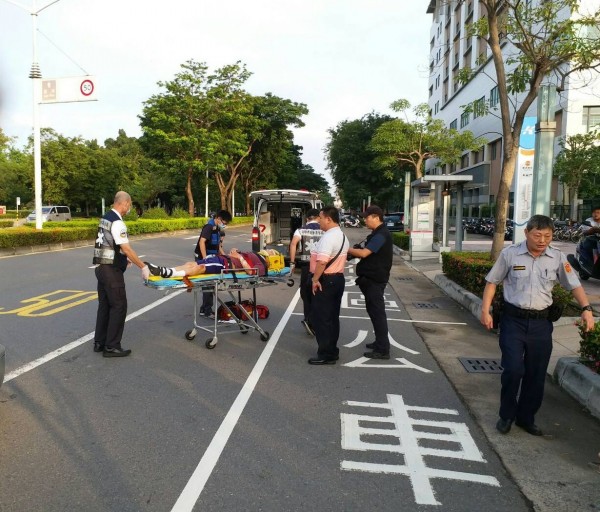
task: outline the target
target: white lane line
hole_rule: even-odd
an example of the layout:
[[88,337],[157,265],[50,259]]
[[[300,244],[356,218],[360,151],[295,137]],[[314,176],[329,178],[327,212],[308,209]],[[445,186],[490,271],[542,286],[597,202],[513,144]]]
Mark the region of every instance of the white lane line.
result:
[[[409,323],[422,323],[431,324],[454,325],[468,325],[464,322],[456,322],[434,321],[422,320],[402,319],[388,318],[386,319],[389,321],[393,321]],[[343,315],[338,318],[367,320],[370,317],[354,316],[343,316]],[[294,315],[303,315],[303,313],[291,313]]]
[[170,512],[191,512],[215,467],[226,444],[252,394],[289,319],[300,297],[298,289],[287,309],[256,363],[244,385],[220,426],[194,472],[190,478],[174,506]]
[[[5,376],[4,383],[8,382],[23,374],[28,372],[57,357],[81,345],[94,338],[94,332],[92,332],[51,352],[10,372]],[[129,321],[175,297],[187,290],[180,290],[164,297],[146,306],[127,316],[125,322]]]

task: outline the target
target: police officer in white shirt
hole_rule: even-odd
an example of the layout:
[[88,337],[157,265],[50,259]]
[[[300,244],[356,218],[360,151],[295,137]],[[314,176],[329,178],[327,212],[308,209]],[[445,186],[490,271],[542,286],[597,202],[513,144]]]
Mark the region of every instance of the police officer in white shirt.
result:
[[535,215],[528,221],[525,231],[526,240],[519,244],[506,247],[501,253],[486,278],[487,283],[483,293],[481,323],[490,330],[493,324],[490,308],[498,284],[502,283],[504,303],[500,324],[500,346],[502,354],[501,398],[497,430],[503,434],[509,433],[513,422],[530,434],[540,436],[544,433],[535,423],[535,415],[542,404],[546,372],[552,350],[552,337],[553,325],[550,317],[552,302],[552,290],[557,281],[566,289],[570,290],[582,309],[581,317],[586,330],[590,330],[594,324],[591,306],[577,276],[563,253],[549,245],[552,239],[554,225],[552,219],[543,215]]

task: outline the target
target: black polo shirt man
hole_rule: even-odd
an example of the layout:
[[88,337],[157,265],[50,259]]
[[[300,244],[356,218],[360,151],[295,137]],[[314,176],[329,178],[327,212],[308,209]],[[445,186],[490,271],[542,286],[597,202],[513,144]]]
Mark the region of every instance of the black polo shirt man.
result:
[[357,277],[356,282],[364,296],[367,312],[372,322],[375,334],[375,341],[366,345],[372,351],[363,353],[365,357],[375,359],[390,359],[390,345],[388,335],[388,328],[385,307],[384,293],[390,274],[393,258],[393,243],[391,234],[383,222],[383,210],[378,206],[371,204],[360,216],[365,218],[365,225],[373,231],[367,238],[363,247],[349,249],[348,254],[353,257],[361,258],[356,268]]

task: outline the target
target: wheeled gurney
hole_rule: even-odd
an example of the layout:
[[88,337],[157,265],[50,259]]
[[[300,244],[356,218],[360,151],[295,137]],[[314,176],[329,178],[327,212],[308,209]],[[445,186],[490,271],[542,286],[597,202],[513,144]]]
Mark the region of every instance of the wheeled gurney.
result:
[[[193,328],[185,333],[185,338],[190,341],[195,339],[198,329],[213,334],[205,343],[206,348],[213,349],[218,342],[218,332],[235,329],[246,335],[250,329],[256,330],[260,335],[261,340],[266,342],[271,335],[259,326],[257,320],[256,307],[253,316],[249,314],[241,304],[241,291],[246,290],[252,290],[252,302],[257,305],[256,294],[257,288],[284,283],[294,286],[289,267],[285,267],[279,270],[268,271],[267,275],[259,276],[255,269],[253,276],[244,271],[230,269],[222,270],[220,274],[208,274],[179,278],[164,278],[153,276],[146,282],[146,286],[168,292],[180,289],[186,289],[194,295],[194,317]],[[212,328],[199,324],[199,308],[202,300],[198,296],[206,292],[214,293],[216,300],[215,317]],[[230,314],[231,320],[225,322],[219,321],[217,312],[220,305]],[[237,317],[231,309],[235,309],[241,313],[242,318]]]

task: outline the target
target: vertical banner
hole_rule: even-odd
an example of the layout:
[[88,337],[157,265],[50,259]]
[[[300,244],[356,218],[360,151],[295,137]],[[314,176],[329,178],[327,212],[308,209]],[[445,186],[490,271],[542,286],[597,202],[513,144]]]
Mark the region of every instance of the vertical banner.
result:
[[520,144],[517,159],[513,185],[514,209],[513,216],[513,220],[515,224],[513,234],[513,243],[519,243],[525,239],[524,232],[526,223],[532,215],[533,172],[535,152],[535,128],[537,117],[525,117],[520,136]]

